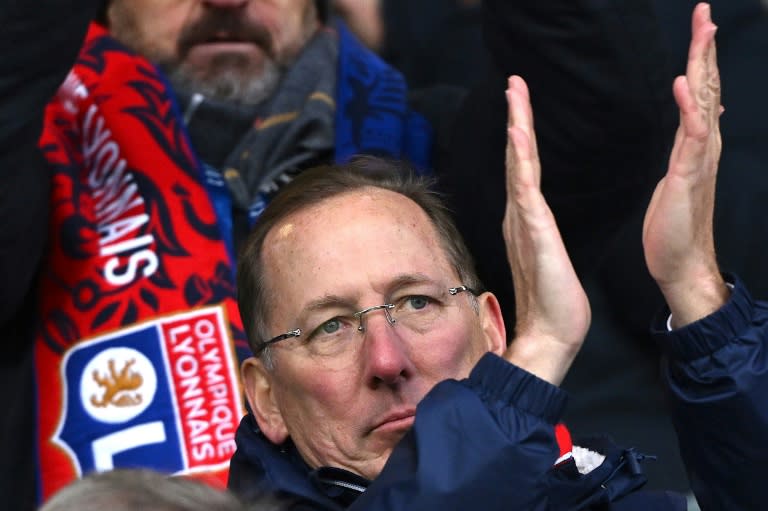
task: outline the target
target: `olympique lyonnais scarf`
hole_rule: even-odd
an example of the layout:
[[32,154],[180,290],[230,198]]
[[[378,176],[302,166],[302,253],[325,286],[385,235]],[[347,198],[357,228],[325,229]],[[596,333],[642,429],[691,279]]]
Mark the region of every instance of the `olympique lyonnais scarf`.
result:
[[232,265],[200,167],[192,150],[167,85],[152,65],[115,42],[100,27],[92,26],[75,67],[46,111],[45,129],[39,144],[53,168],[50,251],[41,284],[41,325],[35,348],[37,389],[39,476],[42,500],[62,486],[85,473],[121,466],[144,466],[168,473],[195,474],[225,486],[230,458],[235,449],[234,434],[243,412],[235,349],[248,350],[236,303]]
[[[250,355],[236,304],[231,243],[231,198],[222,179],[213,179],[195,156],[168,84],[151,64],[110,38],[104,29],[93,24],[73,70],[46,111],[45,128],[39,144],[54,169],[48,262],[41,280],[40,327],[35,347],[40,495],[42,501],[71,480],[92,471],[131,466],[147,467],[168,473],[193,475],[222,486],[226,483],[229,460],[235,449],[234,435],[243,412],[237,360]],[[425,168],[431,143],[427,122],[407,109],[403,79],[377,58],[366,52],[342,26],[340,30],[334,127],[336,162],[362,151],[408,158]],[[258,194],[251,208],[255,216],[272,195]]]

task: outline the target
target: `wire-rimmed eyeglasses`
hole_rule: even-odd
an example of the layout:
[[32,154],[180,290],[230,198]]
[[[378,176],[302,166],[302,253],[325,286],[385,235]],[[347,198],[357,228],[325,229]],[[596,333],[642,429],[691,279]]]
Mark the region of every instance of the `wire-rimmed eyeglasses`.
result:
[[423,333],[430,329],[435,322],[441,318],[449,305],[448,298],[466,291],[475,296],[476,292],[467,286],[462,285],[448,288],[446,296],[444,291],[433,296],[426,294],[409,294],[399,297],[392,302],[368,307],[348,315],[338,315],[323,322],[307,334],[299,327],[262,342],[254,355],[260,355],[268,346],[287,339],[303,337],[313,354],[323,356],[332,356],[342,350],[344,345],[357,333],[364,333],[366,329],[364,319],[368,313],[380,310],[384,312],[387,323],[391,325],[399,324],[412,331]]

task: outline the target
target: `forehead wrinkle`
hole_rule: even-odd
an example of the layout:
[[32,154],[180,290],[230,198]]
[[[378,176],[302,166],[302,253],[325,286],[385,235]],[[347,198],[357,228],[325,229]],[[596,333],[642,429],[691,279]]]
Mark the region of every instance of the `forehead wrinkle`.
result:
[[[430,275],[424,267],[411,272],[399,272],[376,281],[369,281],[368,286],[387,297],[398,289],[411,285],[440,282],[440,278],[458,278],[440,237],[431,219],[419,205],[404,195],[388,190],[372,187],[332,196],[292,212],[274,226],[266,236],[262,249],[262,260],[267,267],[264,272],[265,280],[281,279],[288,274],[293,276],[294,285],[301,280],[303,272],[311,273],[319,268],[315,265],[325,262],[325,246],[305,245],[306,238],[312,238],[315,233],[330,229],[332,233],[335,225],[342,227],[352,227],[358,219],[387,217],[399,233],[409,231],[423,243],[421,250],[435,258],[430,269],[441,267],[438,275]],[[305,302],[293,318],[302,317],[319,309],[336,306],[357,307],[362,289],[353,290],[344,288],[340,292],[330,289],[320,289],[323,295]],[[299,269],[292,265],[274,264],[294,255],[309,256],[310,266]],[[350,205],[355,209],[357,218],[348,218]],[[397,246],[390,246],[390,250],[397,250]]]
[[[353,311],[364,308],[371,305],[361,303],[359,299],[351,296],[346,296],[334,294],[327,294],[319,298],[311,300],[304,305],[297,317],[298,322],[305,322],[312,314],[330,309],[338,308]],[[439,282],[430,276],[422,273],[415,273],[413,274],[402,274],[396,276],[383,285],[382,301],[389,301],[394,293],[404,288],[415,285],[432,285],[436,287],[440,286]],[[360,295],[362,293],[356,292],[354,296]],[[375,290],[377,286],[371,285]]]
[[[347,296],[329,293],[319,298],[313,299],[308,302],[302,307],[299,315],[299,319],[303,319],[308,315],[320,311],[332,308],[340,308],[357,309],[365,306],[358,299],[348,295]],[[398,290],[408,286],[424,284],[439,285],[432,277],[422,273],[397,275],[383,286],[386,291],[383,295],[385,300],[388,300],[390,295]],[[361,293],[354,293],[356,297]]]
[[305,320],[311,314],[334,308],[343,308],[351,310],[355,310],[357,306],[355,301],[349,298],[338,295],[328,294],[327,295],[310,301],[305,305],[301,309],[297,319],[301,322]]
[[386,295],[389,296],[394,292],[405,287],[416,285],[428,284],[433,285],[439,285],[438,281],[431,276],[421,272],[417,272],[415,273],[405,273],[397,275],[386,283],[384,287],[387,291]]

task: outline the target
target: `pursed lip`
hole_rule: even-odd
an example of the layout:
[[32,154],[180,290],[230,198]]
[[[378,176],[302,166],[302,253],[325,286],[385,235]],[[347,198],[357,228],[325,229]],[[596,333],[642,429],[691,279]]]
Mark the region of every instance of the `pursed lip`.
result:
[[400,410],[388,414],[381,419],[375,422],[374,426],[371,428],[371,432],[385,432],[409,429],[413,424],[415,417],[415,409],[410,409]]
[[261,48],[256,42],[243,40],[233,39],[228,40],[226,39],[211,39],[213,40],[202,41],[192,46],[192,48],[198,48],[202,47],[225,50],[228,49],[237,49],[242,50],[256,48]]
[[234,40],[229,41],[219,40],[213,40],[199,43],[190,47],[186,55],[187,59],[208,59],[225,54],[238,54],[260,59],[264,58],[265,53],[264,48],[253,42]]
[[219,31],[207,37],[189,41],[189,50],[198,49],[203,48],[207,50],[232,50],[239,51],[257,49],[264,53],[267,49],[266,40],[262,37],[257,37],[257,34],[252,34],[237,32],[223,31]]

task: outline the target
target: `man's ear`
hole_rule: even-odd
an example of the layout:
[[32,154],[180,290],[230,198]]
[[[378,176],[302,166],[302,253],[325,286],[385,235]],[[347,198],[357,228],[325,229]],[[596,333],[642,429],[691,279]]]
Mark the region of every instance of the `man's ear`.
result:
[[243,362],[241,368],[241,374],[245,389],[247,399],[259,427],[264,435],[273,443],[278,445],[283,443],[288,437],[288,432],[278,405],[275,399],[275,394],[273,386],[273,375],[265,367],[260,359],[256,357],[250,357]]
[[500,356],[505,352],[507,345],[506,331],[499,303],[495,295],[489,292],[486,292],[477,297],[479,312],[480,324],[486,340],[488,351],[492,352]]

